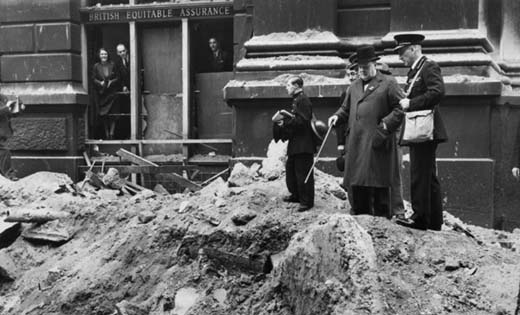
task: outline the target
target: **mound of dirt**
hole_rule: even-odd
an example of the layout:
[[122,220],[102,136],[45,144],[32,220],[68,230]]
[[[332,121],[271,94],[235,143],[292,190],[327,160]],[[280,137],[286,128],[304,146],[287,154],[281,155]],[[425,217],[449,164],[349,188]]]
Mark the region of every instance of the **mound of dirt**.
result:
[[[119,196],[109,191],[87,191],[84,196],[67,193],[43,195],[40,185],[29,186],[37,190],[14,191],[10,198],[19,208],[36,201],[70,215],[59,221],[59,227],[66,227],[72,238],[61,245],[33,242],[22,237],[0,251],[0,275],[7,272],[11,277],[0,277],[0,314],[107,314],[175,314],[179,315],[212,314],[444,314],[514,314],[518,304],[520,284],[520,256],[513,246],[500,246],[500,240],[515,243],[519,235],[502,231],[493,238],[494,233],[472,229],[479,241],[447,226],[440,232],[409,230],[382,218],[350,215],[345,193],[339,185],[341,179],[316,171],[316,188],[315,207],[308,212],[296,213],[298,205],[281,201],[287,193],[284,176],[265,178],[257,167],[251,170],[241,164],[235,174],[235,186],[219,178],[196,193],[167,195]],[[0,191],[7,191],[10,183],[0,182]],[[34,226],[23,223],[22,232]]]

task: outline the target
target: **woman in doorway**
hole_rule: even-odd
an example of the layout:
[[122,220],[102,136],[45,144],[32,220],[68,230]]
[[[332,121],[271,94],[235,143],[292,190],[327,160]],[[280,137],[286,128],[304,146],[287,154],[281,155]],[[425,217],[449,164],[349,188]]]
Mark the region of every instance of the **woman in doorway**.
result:
[[118,114],[119,111],[116,93],[118,89],[117,83],[118,79],[114,63],[109,60],[109,55],[107,50],[101,47],[98,51],[98,56],[100,61],[95,64],[92,71],[92,79],[95,92],[94,98],[96,110],[103,123],[105,135],[105,139],[113,139],[117,117],[111,116],[113,114]]

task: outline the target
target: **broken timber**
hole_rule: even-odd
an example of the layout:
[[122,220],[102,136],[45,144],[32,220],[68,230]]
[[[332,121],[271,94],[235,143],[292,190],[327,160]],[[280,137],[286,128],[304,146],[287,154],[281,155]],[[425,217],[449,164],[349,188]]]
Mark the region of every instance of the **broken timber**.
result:
[[193,182],[190,180],[180,175],[175,173],[171,173],[171,179],[176,183],[181,186],[189,189],[190,190],[195,192],[196,191],[200,190],[202,187],[202,186],[198,184]]
[[46,242],[60,244],[65,243],[73,237],[64,229],[42,229],[38,227],[34,227],[25,230],[22,234],[22,238],[33,241]]
[[126,160],[138,165],[143,166],[148,166],[159,167],[159,165],[126,150],[121,148],[116,153],[117,155]]
[[16,209],[8,212],[8,216],[5,218],[5,222],[27,222],[42,223],[63,218],[67,217],[70,213],[49,209]]
[[[180,172],[183,170],[189,170],[196,169],[196,165],[161,165],[157,167],[153,166],[124,165],[111,165],[110,167],[118,170],[122,174],[135,173],[152,174],[167,173]],[[101,166],[96,166],[91,170],[95,173],[99,173],[101,170]],[[86,169],[84,166],[79,169]]]
[[204,186],[208,184],[212,181],[228,172],[229,172],[229,168],[226,168],[226,169],[213,176],[207,180],[201,183],[201,186]]

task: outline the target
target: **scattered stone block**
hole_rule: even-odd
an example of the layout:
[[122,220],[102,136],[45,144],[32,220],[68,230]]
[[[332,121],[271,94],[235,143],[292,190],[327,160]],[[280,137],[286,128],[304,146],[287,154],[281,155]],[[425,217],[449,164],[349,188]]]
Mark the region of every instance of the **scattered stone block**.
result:
[[460,261],[452,257],[448,257],[446,258],[445,259],[445,270],[448,271],[452,271],[456,270],[460,268]]
[[219,208],[222,207],[224,207],[226,204],[226,200],[222,198],[217,198],[215,201],[215,206]]
[[252,183],[255,179],[257,175],[257,172],[260,167],[260,165],[256,163],[251,166],[251,168],[246,167],[243,163],[238,163],[234,165],[234,166],[230,176],[228,180],[228,185],[231,187],[240,187],[248,185]]
[[186,212],[192,208],[190,202],[188,201],[182,201],[179,207],[179,213],[182,213]]
[[288,142],[278,141],[271,140],[267,152],[267,158],[262,161],[262,167],[259,171],[261,175],[265,178],[269,180],[273,180],[281,177],[285,170],[286,155],[287,151],[287,146]]
[[234,224],[238,226],[242,226],[245,225],[256,217],[258,215],[254,212],[249,210],[243,209],[239,209],[233,214],[231,219]]
[[145,211],[140,212],[138,216],[139,222],[145,224],[151,221],[156,218],[156,214],[150,211],[147,210]]
[[17,275],[17,271],[16,266],[14,262],[11,258],[10,256],[3,252],[0,252],[0,283],[5,282],[11,282],[15,280]]
[[150,311],[145,308],[131,303],[125,300],[124,300],[116,304],[116,310],[118,315],[148,315]]
[[0,248],[3,248],[8,246],[13,243],[16,239],[21,233],[20,229],[21,227],[21,223],[17,222],[3,222],[4,218],[5,217],[0,217]]
[[25,239],[29,241],[49,243],[60,245],[68,241],[72,238],[72,234],[68,231],[67,227],[61,224],[57,221],[49,222],[45,224],[35,224],[31,227],[24,230],[21,235]]

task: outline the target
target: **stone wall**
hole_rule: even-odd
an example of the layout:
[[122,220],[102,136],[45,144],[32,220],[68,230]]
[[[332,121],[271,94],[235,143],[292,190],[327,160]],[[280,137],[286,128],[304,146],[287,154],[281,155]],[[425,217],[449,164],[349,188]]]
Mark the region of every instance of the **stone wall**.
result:
[[[27,108],[25,112],[12,120],[14,135],[8,142],[15,155],[14,163],[18,170],[18,175],[22,176],[37,170],[53,170],[64,161],[65,170],[74,177],[76,160],[85,138],[84,110],[88,100],[87,93],[82,89],[81,56],[81,28],[79,22],[80,0],[2,0],[0,4],[0,92],[12,98],[18,95]],[[40,163],[51,155],[53,162]]]

